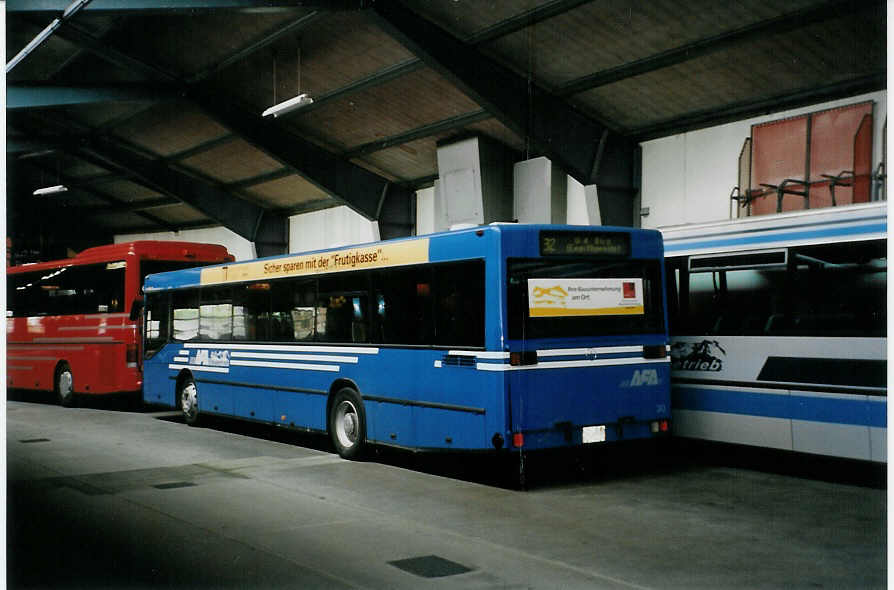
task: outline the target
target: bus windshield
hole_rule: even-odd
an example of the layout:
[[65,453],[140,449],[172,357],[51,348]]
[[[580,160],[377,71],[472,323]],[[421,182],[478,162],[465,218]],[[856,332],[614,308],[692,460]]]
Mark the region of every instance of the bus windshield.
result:
[[587,258],[554,260],[556,259],[508,259],[508,292],[509,339],[593,337],[607,335],[660,333],[664,331],[659,262],[652,260],[610,260]]

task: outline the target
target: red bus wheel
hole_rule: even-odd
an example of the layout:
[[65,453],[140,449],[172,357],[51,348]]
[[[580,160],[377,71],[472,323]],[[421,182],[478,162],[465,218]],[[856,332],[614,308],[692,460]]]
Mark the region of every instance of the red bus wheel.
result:
[[60,405],[64,407],[73,407],[75,404],[75,400],[73,382],[73,375],[71,369],[67,363],[61,363],[57,369],[55,380],[55,392]]

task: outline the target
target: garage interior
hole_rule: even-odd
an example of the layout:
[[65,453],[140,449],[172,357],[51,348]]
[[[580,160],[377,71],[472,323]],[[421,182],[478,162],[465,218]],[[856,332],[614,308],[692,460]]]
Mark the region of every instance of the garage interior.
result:
[[[636,226],[642,166],[640,142],[886,88],[885,4],[879,1],[703,2],[603,3],[579,0],[491,3],[444,0],[417,2],[319,0],[299,3],[273,0],[91,0],[11,0],[6,3],[8,232],[12,263],[59,258],[126,234],[224,227],[252,243],[258,256],[288,252],[289,217],[341,205],[377,223],[381,239],[416,233],[415,193],[439,179],[437,148],[471,136],[496,146],[504,159],[517,162],[543,156],[583,185],[596,187],[602,224]],[[271,106],[302,95],[300,108],[282,114],[261,116]],[[36,189],[60,185],[68,191],[35,197]]]

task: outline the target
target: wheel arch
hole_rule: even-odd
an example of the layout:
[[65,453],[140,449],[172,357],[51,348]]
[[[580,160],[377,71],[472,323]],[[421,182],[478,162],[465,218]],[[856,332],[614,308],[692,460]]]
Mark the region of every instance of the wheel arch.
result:
[[188,369],[184,369],[179,372],[175,381],[174,400],[174,407],[178,410],[182,409],[181,404],[180,393],[182,386],[185,381],[190,379],[195,380],[192,372]]
[[326,422],[328,427],[328,419],[331,409],[332,403],[336,393],[345,387],[349,387],[355,390],[360,396],[362,401],[362,396],[359,387],[354,380],[347,378],[340,378],[333,381],[328,392],[326,408]]

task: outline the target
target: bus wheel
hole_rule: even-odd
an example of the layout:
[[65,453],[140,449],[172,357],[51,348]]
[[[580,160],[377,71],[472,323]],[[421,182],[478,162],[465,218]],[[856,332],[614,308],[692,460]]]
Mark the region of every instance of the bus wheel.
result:
[[339,455],[346,459],[356,459],[361,456],[366,442],[366,427],[365,410],[359,395],[353,388],[343,388],[336,394],[329,411],[329,431],[331,439]]
[[197,389],[194,381],[190,378],[183,381],[178,394],[182,414],[187,425],[196,426],[199,421],[199,414]]
[[60,405],[64,407],[74,407],[75,398],[73,388],[73,375],[68,363],[61,363],[57,370],[55,382],[55,391]]

